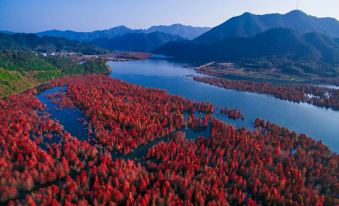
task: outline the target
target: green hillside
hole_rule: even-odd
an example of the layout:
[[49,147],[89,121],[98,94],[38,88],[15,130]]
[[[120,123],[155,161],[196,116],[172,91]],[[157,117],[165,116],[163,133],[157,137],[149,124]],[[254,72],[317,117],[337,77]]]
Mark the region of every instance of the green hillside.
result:
[[44,57],[29,51],[9,51],[5,50],[0,52],[0,97],[6,96],[26,90],[39,84],[53,79],[59,77],[76,74],[95,73],[106,73],[111,69],[107,66],[105,61],[101,59],[97,59],[91,60],[82,64],[73,61],[69,58],[56,56],[50,57]]

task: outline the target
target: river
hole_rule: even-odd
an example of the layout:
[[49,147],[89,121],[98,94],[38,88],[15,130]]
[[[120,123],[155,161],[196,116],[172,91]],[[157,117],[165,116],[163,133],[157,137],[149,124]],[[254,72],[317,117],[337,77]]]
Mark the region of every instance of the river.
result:
[[221,107],[237,108],[246,116],[245,120],[238,120],[234,121],[221,116],[216,113],[216,117],[233,124],[238,127],[242,127],[253,128],[253,122],[258,117],[288,128],[298,133],[303,133],[310,136],[316,140],[320,140],[334,151],[339,152],[339,112],[334,110],[321,108],[305,103],[293,103],[288,101],[277,99],[267,95],[257,94],[221,88],[194,81],[191,76],[198,75],[192,68],[186,68],[184,65],[164,59],[157,58],[138,61],[114,62],[107,62],[112,68],[111,77],[127,81],[128,82],[150,88],[158,88],[166,90],[171,94],[179,95],[195,101],[211,102],[217,109]]

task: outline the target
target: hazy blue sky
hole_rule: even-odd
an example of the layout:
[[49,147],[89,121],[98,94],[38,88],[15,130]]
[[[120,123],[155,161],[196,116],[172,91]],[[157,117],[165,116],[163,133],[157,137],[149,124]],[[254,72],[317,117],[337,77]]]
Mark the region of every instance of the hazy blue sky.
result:
[[[110,28],[114,26],[123,25],[133,28],[145,28],[152,25],[180,23],[198,26],[216,26],[232,16],[239,15],[246,11],[258,14],[269,13],[285,13],[296,8],[296,4],[297,0],[0,0],[0,30],[8,30],[18,32],[34,32],[51,29],[60,29],[64,30],[68,29],[80,31],[90,31],[100,29]],[[299,8],[312,15],[319,16],[329,16],[339,19],[339,0],[299,0],[300,4]]]

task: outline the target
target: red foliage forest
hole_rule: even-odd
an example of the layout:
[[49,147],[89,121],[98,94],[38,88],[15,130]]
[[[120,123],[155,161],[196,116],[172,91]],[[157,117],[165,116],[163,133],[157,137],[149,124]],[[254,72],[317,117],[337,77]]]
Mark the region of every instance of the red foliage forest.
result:
[[212,105],[208,103],[196,103],[177,96],[168,95],[166,92],[158,89],[144,89],[143,87],[130,84],[104,76],[88,76],[84,77],[72,78],[70,82],[68,78],[63,82],[54,82],[53,86],[59,86],[64,85],[67,81],[67,98],[71,99],[73,103],[84,111],[89,120],[89,124],[93,131],[95,137],[96,143],[106,146],[109,150],[115,150],[127,154],[140,145],[169,134],[176,130],[180,130],[185,126],[184,113],[192,113],[196,112],[205,113],[212,113],[213,109]]
[[230,118],[234,120],[239,119],[243,119],[241,120],[245,119],[245,117],[240,111],[236,109],[222,108],[220,110],[220,114],[222,114],[226,115]]
[[271,95],[277,98],[290,101],[299,103],[303,102],[315,105],[321,107],[331,108],[335,110],[339,110],[339,90],[322,87],[305,85],[290,85],[274,84],[266,82],[257,82],[241,80],[232,80],[220,78],[208,77],[200,77],[196,76],[192,78],[196,81],[202,82],[221,87],[228,89],[234,89],[238,90]]
[[[212,104],[204,103],[197,103],[154,89],[146,89],[101,75],[83,75],[53,81],[47,87],[66,85],[67,90],[64,96],[76,106],[84,111],[89,121],[94,138],[94,144],[88,139],[80,140],[64,130],[61,125],[44,112],[44,105],[35,97],[37,90],[33,89],[0,101],[0,203],[11,205],[339,205],[339,175],[339,155],[330,151],[326,146],[304,135],[300,135],[266,121],[257,119],[254,124],[256,130],[239,129],[213,118],[210,114],[213,110]],[[161,141],[149,149],[146,156],[134,159],[113,158],[111,152],[116,150],[122,153],[129,153],[142,144],[147,144],[153,140],[174,133],[168,142]],[[210,123],[210,136],[189,140],[180,130],[187,126],[198,128],[205,126]],[[57,137],[58,141],[42,146],[46,139]],[[197,112],[206,114],[197,118],[193,114]],[[189,115],[188,120],[183,117],[185,112]]]

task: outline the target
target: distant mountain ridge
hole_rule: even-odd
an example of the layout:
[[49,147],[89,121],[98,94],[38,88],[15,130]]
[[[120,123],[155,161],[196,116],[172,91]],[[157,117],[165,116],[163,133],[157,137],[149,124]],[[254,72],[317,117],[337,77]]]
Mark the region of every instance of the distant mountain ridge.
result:
[[301,34],[290,29],[282,28],[275,28],[256,35],[252,37],[230,37],[216,42],[208,43],[200,43],[196,41],[191,41],[171,42],[155,50],[156,53],[171,56],[181,60],[196,62],[219,61],[229,61],[236,62],[243,65],[247,62],[258,65],[258,67],[265,68],[271,65],[279,68],[288,73],[308,73],[326,75],[337,75],[339,72],[338,68],[339,62],[339,45],[332,39],[322,34],[312,32],[312,33]]
[[180,36],[186,39],[192,40],[204,33],[210,30],[212,28],[206,27],[196,27],[188,26],[180,24],[172,24],[174,25],[167,26],[161,25],[157,26],[153,26],[146,30],[145,29],[145,33],[160,32],[178,36]]
[[119,26],[110,29],[93,31],[94,32],[79,32],[68,30],[64,31],[58,30],[52,30],[41,32],[36,33],[38,36],[43,37],[45,36],[60,37],[67,39],[81,41],[92,41],[99,38],[112,38],[130,33],[140,32],[142,30],[133,30],[127,27],[123,26]]
[[10,31],[4,30],[0,30],[0,35],[1,33],[6,34],[13,34],[15,33]]
[[100,47],[111,50],[120,50],[141,51],[151,51],[169,42],[174,41],[179,41],[184,40],[182,37],[165,33],[159,32],[154,32],[150,33],[131,33],[113,38],[102,38],[94,40],[92,43]]
[[145,34],[156,32],[160,32],[173,35],[180,36],[187,39],[193,39],[199,36],[211,28],[205,27],[196,27],[188,26],[180,24],[175,24],[167,26],[162,25],[158,26],[153,26],[148,29],[131,29],[125,26],[114,27],[110,29],[93,31],[94,32],[79,32],[67,30],[66,31],[54,30],[45,31],[36,33],[40,36],[47,36],[62,37],[68,39],[82,41],[93,41],[97,39],[106,38],[108,39],[117,37],[132,33],[147,33]]
[[88,43],[80,42],[66,39],[57,37],[40,37],[34,34],[28,34],[22,33],[10,34],[0,33],[0,50],[30,50],[40,52],[75,52],[85,54],[98,54],[108,52],[103,49]]
[[333,18],[319,18],[305,14],[304,12],[298,10],[294,10],[285,14],[273,14],[257,15],[247,12],[239,16],[234,17],[219,25],[195,39],[198,42],[203,42],[210,43],[219,41],[226,38],[235,37],[250,37],[258,34],[273,28],[287,28],[292,29],[301,33],[305,33],[312,32],[321,33],[333,38],[339,38],[339,21]]

